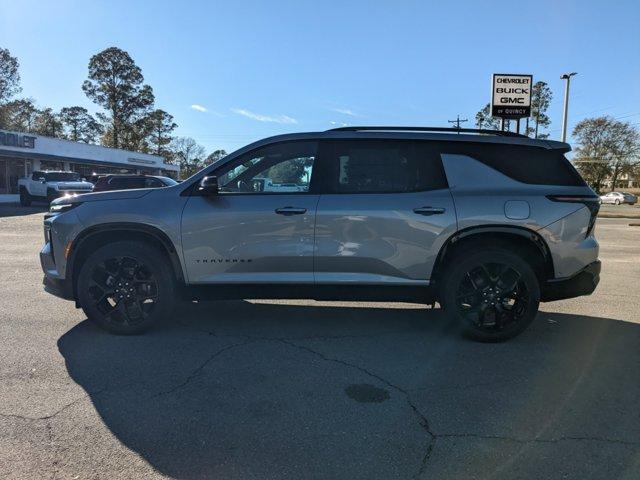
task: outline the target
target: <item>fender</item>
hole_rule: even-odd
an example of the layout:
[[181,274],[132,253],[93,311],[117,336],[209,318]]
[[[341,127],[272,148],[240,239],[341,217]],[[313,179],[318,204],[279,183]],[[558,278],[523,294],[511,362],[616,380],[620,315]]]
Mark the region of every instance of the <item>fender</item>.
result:
[[554,270],[553,263],[549,247],[541,235],[536,232],[525,227],[518,226],[502,225],[498,224],[496,225],[486,225],[469,227],[455,233],[448,238],[439,252],[435,262],[434,271],[436,271],[441,264],[449,248],[450,248],[463,238],[478,234],[504,234],[517,235],[531,241],[538,249],[542,255],[548,270],[547,274],[550,278],[554,278]]
[[181,263],[175,246],[166,233],[154,226],[140,223],[122,222],[112,222],[92,226],[85,229],[75,238],[71,246],[70,254],[67,266],[67,272],[74,272],[75,263],[77,254],[81,249],[82,244],[96,235],[104,233],[131,232],[141,233],[152,237],[158,241],[163,247],[170,258],[172,266],[177,278],[181,283],[185,284],[185,278]]

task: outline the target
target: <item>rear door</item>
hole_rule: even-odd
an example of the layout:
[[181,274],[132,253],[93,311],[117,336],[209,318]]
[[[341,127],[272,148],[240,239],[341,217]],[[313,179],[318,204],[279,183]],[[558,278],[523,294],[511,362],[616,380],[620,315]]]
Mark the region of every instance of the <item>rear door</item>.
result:
[[456,231],[456,213],[439,154],[428,142],[385,140],[357,140],[326,141],[322,144],[321,156],[327,177],[324,181],[328,193],[321,196],[316,217],[316,234],[315,283],[427,284],[438,253],[445,240]]

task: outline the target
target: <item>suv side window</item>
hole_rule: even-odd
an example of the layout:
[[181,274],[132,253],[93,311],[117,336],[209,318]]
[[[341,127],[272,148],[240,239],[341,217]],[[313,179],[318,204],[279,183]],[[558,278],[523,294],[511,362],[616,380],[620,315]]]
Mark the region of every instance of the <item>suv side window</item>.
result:
[[244,155],[217,171],[220,194],[249,194],[262,193],[266,194],[289,193],[304,193],[310,190],[317,150],[317,141],[299,141],[275,144],[260,148]]
[[340,140],[326,142],[326,156],[332,172],[329,182],[331,191],[344,194],[361,193],[403,193],[432,190],[447,188],[446,177],[437,151],[427,142],[384,140]]
[[465,155],[475,159],[517,181],[527,184],[571,186],[586,186],[586,183],[560,150],[551,150],[540,147],[515,145],[466,142],[451,142],[442,146],[442,153]]

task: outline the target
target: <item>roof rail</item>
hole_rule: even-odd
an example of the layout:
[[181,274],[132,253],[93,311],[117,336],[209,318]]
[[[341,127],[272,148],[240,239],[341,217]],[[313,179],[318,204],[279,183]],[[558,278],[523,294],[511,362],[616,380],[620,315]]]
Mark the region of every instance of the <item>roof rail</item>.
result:
[[426,132],[461,133],[470,133],[511,137],[530,138],[525,135],[509,131],[464,128],[446,127],[412,127],[390,126],[349,126],[330,129],[326,131],[398,131],[409,132],[413,131]]

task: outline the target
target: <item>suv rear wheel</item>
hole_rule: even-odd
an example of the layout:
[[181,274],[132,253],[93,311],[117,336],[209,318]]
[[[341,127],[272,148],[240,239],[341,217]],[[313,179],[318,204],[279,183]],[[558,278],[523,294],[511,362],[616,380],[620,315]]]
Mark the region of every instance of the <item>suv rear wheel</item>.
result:
[[88,318],[109,332],[120,334],[137,334],[146,331],[153,325],[170,314],[175,302],[175,288],[173,274],[164,255],[153,246],[142,242],[120,241],[100,247],[85,260],[79,274],[77,290],[79,302]]
[[507,250],[499,249],[489,249],[471,253],[460,253],[449,262],[441,284],[440,296],[444,309],[460,326],[463,334],[476,340],[488,342],[496,342],[515,337],[526,329],[534,319],[538,310],[540,298],[540,289],[537,277],[530,265],[519,256]]

